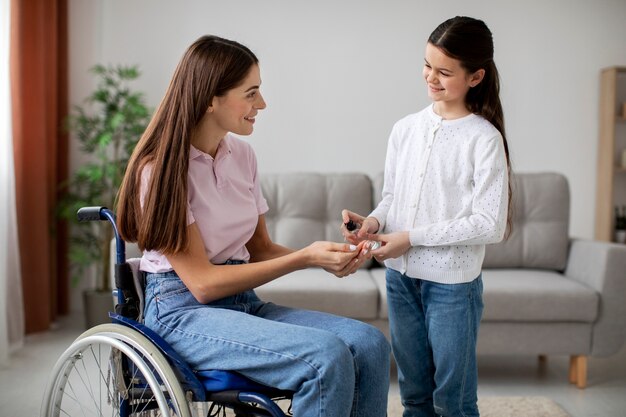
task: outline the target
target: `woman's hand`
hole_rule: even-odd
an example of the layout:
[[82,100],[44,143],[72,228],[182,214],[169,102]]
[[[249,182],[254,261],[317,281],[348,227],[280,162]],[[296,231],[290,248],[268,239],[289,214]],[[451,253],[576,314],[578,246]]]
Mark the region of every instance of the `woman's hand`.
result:
[[319,241],[314,243],[303,249],[308,259],[308,266],[316,266],[321,267],[327,271],[341,278],[354,273],[363,263],[368,258],[367,254],[366,243],[363,242],[357,245],[353,245],[344,243],[339,243]]
[[371,251],[371,255],[377,260],[381,262],[388,259],[398,258],[408,251],[411,246],[408,230],[403,232],[395,232],[387,234],[368,234],[366,238],[373,241],[377,241],[381,243],[381,247]]
[[[340,228],[345,239],[349,242],[356,245],[368,239],[366,236],[377,232],[380,226],[377,219],[373,217],[368,217],[366,218],[358,214],[345,209],[342,212],[342,224]],[[357,229],[350,231],[346,226],[346,224],[352,220]]]

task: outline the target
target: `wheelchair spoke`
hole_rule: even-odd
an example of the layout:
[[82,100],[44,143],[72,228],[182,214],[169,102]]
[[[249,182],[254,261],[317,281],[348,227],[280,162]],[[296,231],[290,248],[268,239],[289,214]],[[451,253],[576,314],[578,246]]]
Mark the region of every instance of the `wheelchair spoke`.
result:
[[[87,364],[87,360],[88,356],[80,355],[80,365],[74,364],[74,377],[68,380],[66,387],[73,394],[70,396],[68,395],[81,410],[83,415],[96,415],[101,417],[105,417],[100,410],[102,410],[102,383],[104,375],[101,373],[92,376],[89,369],[95,366],[100,372],[100,366],[101,362],[91,347],[91,351],[94,364]],[[88,404],[83,402],[85,395],[89,400]],[[86,408],[90,403],[93,406],[93,411],[88,412],[92,407]],[[107,392],[110,397],[112,394],[107,386]],[[94,385],[98,386],[98,391],[94,390]]]
[[[85,405],[80,401],[78,396],[77,396],[72,384],[69,380],[68,383],[69,391],[71,391],[73,395],[69,397],[74,401],[74,403],[78,406],[79,406],[84,416],[88,415],[86,408],[85,410]],[[65,414],[69,416],[69,415],[65,410],[61,409],[61,411]]]
[[55,365],[45,393],[42,408],[42,417],[141,417],[145,416],[164,417],[191,417],[189,406],[192,404],[192,395],[187,396],[181,387],[174,370],[157,347],[143,335],[135,330],[116,324],[104,324],[86,331],[63,353]]
[[[95,410],[103,410],[103,381],[106,388],[107,399],[113,400],[111,399],[115,396],[106,382],[107,380],[103,372],[102,363],[102,345],[97,345],[98,352],[96,353],[93,346],[90,346],[89,351],[94,362],[93,364],[89,363],[89,368],[95,368],[98,372],[94,375],[90,374],[94,372],[88,369],[87,359],[83,354],[83,360],[81,360],[81,365],[82,373],[77,369],[77,375],[83,385],[81,385],[88,395]],[[98,390],[94,390],[94,385],[98,386]],[[104,417],[100,411],[99,416]],[[78,400],[78,403],[82,406]]]
[[[152,392],[141,372],[138,367],[132,366],[132,373],[129,377],[129,387],[126,391],[129,401],[135,403],[137,407],[143,406],[140,409],[134,409],[136,412],[141,413],[157,406],[156,398]],[[160,385],[158,388],[164,391]]]

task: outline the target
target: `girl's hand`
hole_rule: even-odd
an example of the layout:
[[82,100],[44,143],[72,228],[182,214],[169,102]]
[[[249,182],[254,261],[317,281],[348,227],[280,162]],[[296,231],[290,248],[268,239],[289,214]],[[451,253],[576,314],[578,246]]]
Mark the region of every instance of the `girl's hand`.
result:
[[304,249],[309,260],[307,266],[316,266],[321,267],[327,271],[341,278],[354,273],[363,263],[367,258],[366,254],[363,250],[365,243],[354,245],[329,242],[315,242]]
[[409,231],[397,232],[386,234],[369,234],[366,238],[373,241],[377,241],[381,243],[381,247],[371,251],[371,255],[377,260],[381,262],[388,259],[398,258],[408,251],[411,246],[409,238]]
[[[372,234],[377,232],[379,228],[378,220],[372,217],[368,217],[366,218],[358,214],[345,209],[342,212],[342,224],[340,228],[345,239],[349,242],[356,245],[367,239],[366,235]],[[353,222],[357,229],[350,231],[345,225],[351,221]]]

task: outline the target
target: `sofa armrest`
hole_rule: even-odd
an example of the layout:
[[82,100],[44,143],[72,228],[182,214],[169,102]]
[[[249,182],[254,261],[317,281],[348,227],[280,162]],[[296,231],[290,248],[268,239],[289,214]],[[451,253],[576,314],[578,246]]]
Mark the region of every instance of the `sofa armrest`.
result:
[[598,317],[593,327],[591,346],[591,356],[608,356],[617,352],[622,346],[626,337],[626,245],[615,244],[606,242],[588,240],[572,239],[565,274],[566,276],[592,288],[600,294],[600,300]]

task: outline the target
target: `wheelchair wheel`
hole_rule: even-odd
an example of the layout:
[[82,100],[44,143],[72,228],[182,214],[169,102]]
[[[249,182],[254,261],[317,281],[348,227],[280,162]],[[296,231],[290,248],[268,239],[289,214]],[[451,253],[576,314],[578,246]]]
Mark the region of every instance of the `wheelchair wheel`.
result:
[[190,409],[191,401],[187,399],[172,368],[157,348],[146,338],[138,332],[128,327],[116,324],[103,324],[88,330],[78,337],[61,356],[53,369],[52,374],[44,395],[41,415],[45,417],[72,416],[164,416],[191,417]]

